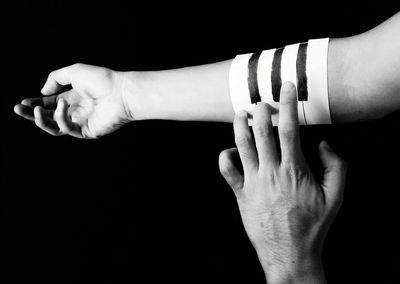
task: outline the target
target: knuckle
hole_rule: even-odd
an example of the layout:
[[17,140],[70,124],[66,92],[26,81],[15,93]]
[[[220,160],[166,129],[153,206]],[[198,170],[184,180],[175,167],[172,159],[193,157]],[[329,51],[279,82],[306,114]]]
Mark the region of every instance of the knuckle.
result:
[[115,72],[114,74],[113,70],[106,68],[104,68],[103,71],[103,75],[105,79],[109,81],[113,81],[114,80],[114,76]]
[[249,147],[251,139],[248,135],[237,135],[239,136],[235,137],[235,142],[238,148],[245,149]]
[[245,110],[241,110],[237,112],[234,118],[234,124],[239,124],[245,121],[247,121],[249,115],[247,111]]
[[82,68],[84,64],[77,62],[79,63],[75,63],[71,66],[77,69],[81,68],[81,66]]
[[266,183],[267,184],[273,188],[276,188],[279,183],[279,178],[278,180],[277,173],[273,170],[264,170],[262,174],[262,178]]
[[241,123],[241,122],[244,118],[244,115],[242,111],[240,112],[235,115],[233,123],[234,123],[234,126],[236,126]]
[[307,167],[303,165],[300,165],[296,163],[291,162],[287,162],[283,164],[283,166],[284,172],[286,176],[287,177],[291,180],[299,180],[303,179],[306,174],[307,176]]
[[56,71],[55,70],[51,71],[48,75],[48,79],[50,79],[54,77]]
[[297,136],[297,128],[293,126],[283,126],[279,128],[279,130],[280,136],[287,140],[291,141],[294,140]]
[[254,161],[254,157],[251,151],[247,148],[242,150],[241,149],[241,153],[242,161]]
[[271,129],[265,125],[254,125],[253,127],[253,131],[262,139],[268,139],[271,134]]

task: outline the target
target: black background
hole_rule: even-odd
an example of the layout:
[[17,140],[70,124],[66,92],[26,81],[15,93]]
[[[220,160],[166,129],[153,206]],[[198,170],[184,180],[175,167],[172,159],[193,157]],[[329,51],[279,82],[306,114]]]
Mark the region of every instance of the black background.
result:
[[[261,283],[265,281],[260,265],[243,229],[234,196],[218,172],[218,154],[222,149],[234,146],[232,124],[164,121],[148,121],[131,123],[120,130],[98,140],[80,140],[69,137],[52,137],[25,120],[13,114],[13,105],[24,98],[37,96],[50,71],[77,62],[104,66],[118,70],[147,70],[164,69],[213,62],[232,58],[235,54],[266,49],[313,38],[348,36],[368,30],[397,12],[398,7],[380,4],[357,6],[337,2],[292,6],[267,1],[220,5],[215,2],[192,1],[184,3],[124,2],[114,0],[107,3],[59,1],[18,1],[4,9],[6,21],[3,66],[6,87],[1,96],[2,133],[1,148],[1,239],[0,257],[4,262],[0,275],[2,283],[29,281],[51,282],[164,283]],[[393,283],[398,280],[398,219],[396,194],[399,189],[399,112],[380,121],[347,125],[302,127],[303,147],[310,161],[318,162],[316,148],[321,139],[327,139],[335,150],[348,162],[348,177],[344,203],[326,241],[323,263],[330,283]]]

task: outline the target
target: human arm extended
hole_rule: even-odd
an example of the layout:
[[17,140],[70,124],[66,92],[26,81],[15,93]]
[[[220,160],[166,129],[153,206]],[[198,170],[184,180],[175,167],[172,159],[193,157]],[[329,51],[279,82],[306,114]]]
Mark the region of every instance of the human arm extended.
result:
[[[77,137],[94,138],[110,133],[123,124],[133,120],[158,119],[210,121],[232,122],[234,117],[229,90],[229,71],[232,60],[198,66],[161,71],[129,72],[118,72],[105,68],[79,64],[60,69],[51,73],[45,86],[43,93],[46,97],[31,99],[26,99],[15,107],[15,111],[24,117],[34,121],[41,128],[54,135],[69,134]],[[333,123],[343,123],[380,118],[400,108],[400,26],[400,12],[377,27],[365,33],[352,37],[337,39],[331,39],[328,52],[328,83],[330,111]],[[64,92],[54,98],[48,97],[59,92],[61,85],[72,85],[72,91]],[[63,98],[59,112],[55,112],[59,98]]]
[[[360,35],[344,38],[330,39],[328,54],[328,88],[330,109],[333,123],[344,123],[377,119],[399,109],[400,103],[400,13],[398,13],[375,28]],[[186,120],[199,120],[233,122],[234,112],[231,105],[229,87],[229,71],[232,59],[218,63],[158,72],[126,72],[128,83],[127,88],[132,95],[132,108],[139,119],[146,118],[154,118]]]

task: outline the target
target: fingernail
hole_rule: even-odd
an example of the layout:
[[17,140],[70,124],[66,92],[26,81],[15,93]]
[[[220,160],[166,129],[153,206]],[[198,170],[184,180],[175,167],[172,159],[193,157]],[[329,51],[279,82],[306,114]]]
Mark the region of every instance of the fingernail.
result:
[[282,87],[282,91],[287,92],[292,91],[294,88],[294,84],[292,82],[288,81],[284,83]]

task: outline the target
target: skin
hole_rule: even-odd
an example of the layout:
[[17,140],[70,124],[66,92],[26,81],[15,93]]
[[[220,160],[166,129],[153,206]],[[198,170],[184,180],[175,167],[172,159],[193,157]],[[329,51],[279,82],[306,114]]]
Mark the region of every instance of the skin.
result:
[[[238,201],[246,231],[255,247],[270,283],[290,282],[294,279],[308,283],[323,282],[324,277],[320,259],[324,236],[340,205],[345,172],[343,163],[324,142],[320,146],[321,159],[325,168],[325,176],[322,183],[318,184],[304,161],[299,144],[297,130],[287,129],[287,123],[281,126],[281,121],[290,121],[297,126],[291,119],[280,118],[279,130],[281,141],[282,155],[278,155],[271,137],[269,114],[270,110],[263,103],[256,107],[255,117],[268,122],[267,126],[255,126],[255,143],[249,137],[244,113],[235,118],[235,136],[245,134],[246,139],[236,138],[238,149],[231,149],[221,155],[221,171],[238,196]],[[17,114],[34,122],[41,129],[55,136],[64,135],[87,139],[98,138],[114,131],[130,121],[148,119],[166,119],[232,122],[235,116],[230,101],[228,76],[231,60],[206,65],[154,72],[119,72],[106,68],[81,64],[76,64],[51,72],[41,92],[44,96],[25,99],[13,109]],[[328,53],[328,85],[332,122],[339,123],[378,119],[400,108],[400,32],[400,12],[379,26],[365,33],[351,37],[331,40]],[[240,154],[244,170],[244,177],[239,175],[237,168],[230,166],[236,154]],[[64,91],[62,87],[69,85],[72,90]],[[293,119],[298,117],[292,113]]]
[[[69,135],[81,138],[97,138],[112,132],[126,123],[134,120],[155,119],[232,122],[234,118],[234,112],[231,104],[229,88],[229,70],[232,60],[210,64],[163,71],[131,72],[119,72],[106,68],[81,64],[76,64],[51,72],[42,90],[42,97],[24,99],[21,103],[16,105],[14,109],[17,114],[36,123],[38,127],[53,135]],[[345,123],[378,119],[400,109],[400,52],[400,12],[377,27],[365,33],[352,37],[330,40],[328,54],[328,80],[329,100],[332,122],[337,123]],[[62,86],[70,85],[72,90],[63,92]]]
[[[271,117],[271,106],[260,102],[255,108],[253,119],[254,140],[248,125],[247,114],[244,110],[237,114],[234,121],[235,140],[237,148],[225,150],[220,154],[219,163],[221,173],[235,193],[245,229],[257,253],[265,273],[268,283],[326,283],[321,258],[324,239],[341,205],[345,181],[346,166],[344,161],[335,154],[325,141],[319,147],[320,156],[324,170],[322,181],[318,182],[311,171],[301,150],[297,111],[297,93],[293,83],[286,83],[281,89],[280,113],[278,129],[281,153],[278,152],[273,132]],[[242,170],[234,163],[240,159],[242,166]]]
[[[76,64],[51,72],[41,91],[45,97],[25,99],[19,104],[15,106],[14,111],[26,119],[34,121],[37,126],[43,130],[54,136],[69,135],[79,138],[96,138],[107,134],[114,131],[124,124],[131,120],[130,113],[125,104],[121,92],[121,85],[122,81],[118,73],[106,68],[80,64]],[[71,90],[65,91],[57,95],[52,95],[60,91],[64,85],[71,85]]]

